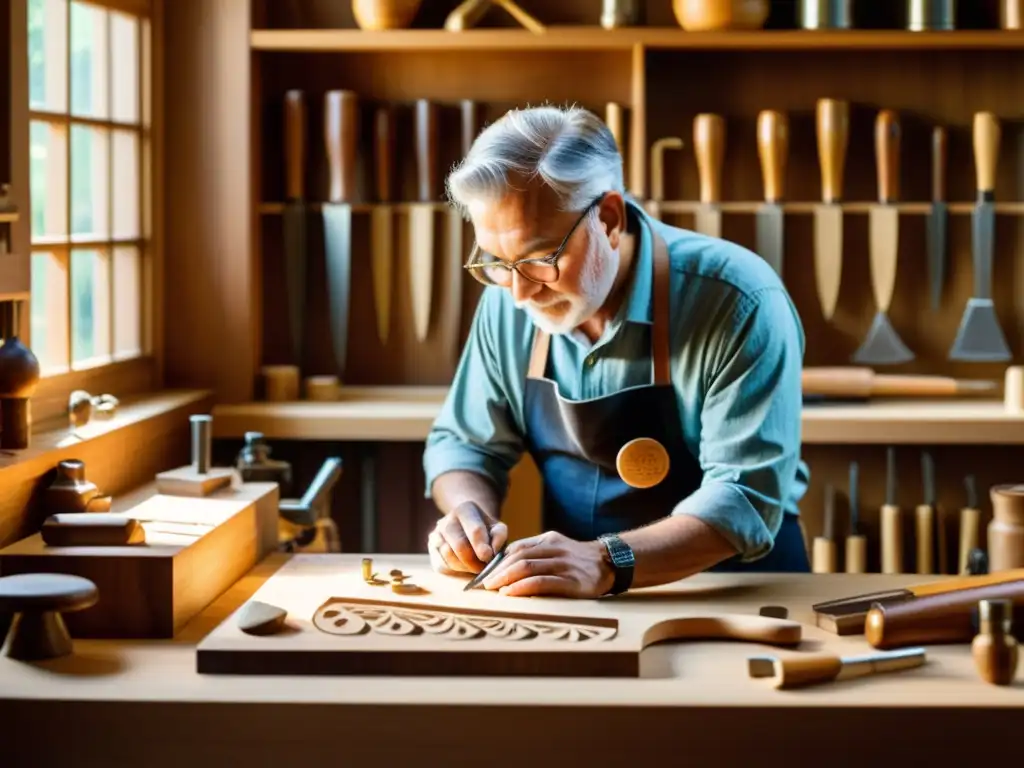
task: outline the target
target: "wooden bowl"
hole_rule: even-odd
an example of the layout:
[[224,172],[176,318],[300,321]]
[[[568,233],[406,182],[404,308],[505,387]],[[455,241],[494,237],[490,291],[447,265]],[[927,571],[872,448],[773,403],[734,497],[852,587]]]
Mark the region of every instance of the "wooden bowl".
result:
[[356,23],[361,29],[375,31],[394,29],[404,29],[410,27],[422,3],[422,0],[353,0],[352,8]]
[[710,31],[732,29],[759,29],[765,24],[770,10],[769,0],[673,0],[673,11],[680,26],[687,31]]

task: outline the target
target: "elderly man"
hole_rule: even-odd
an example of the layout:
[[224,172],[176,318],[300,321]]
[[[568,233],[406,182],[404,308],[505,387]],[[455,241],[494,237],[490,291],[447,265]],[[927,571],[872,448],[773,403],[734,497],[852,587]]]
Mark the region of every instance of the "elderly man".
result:
[[590,598],[673,581],[706,570],[804,572],[810,570],[796,509],[809,478],[800,456],[803,336],[799,317],[779,278],[759,256],[737,245],[658,222],[625,195],[621,156],[606,124],[585,109],[542,107],[512,111],[484,130],[447,181],[450,199],[472,221],[476,239],[466,269],[485,285],[463,356],[446,400],[428,438],[424,457],[427,491],[443,514],[427,542],[433,566],[444,572],[478,573],[506,543],[507,527],[498,520],[510,470],[527,450],[543,475],[543,534],[511,543],[482,586],[513,596],[553,595]]

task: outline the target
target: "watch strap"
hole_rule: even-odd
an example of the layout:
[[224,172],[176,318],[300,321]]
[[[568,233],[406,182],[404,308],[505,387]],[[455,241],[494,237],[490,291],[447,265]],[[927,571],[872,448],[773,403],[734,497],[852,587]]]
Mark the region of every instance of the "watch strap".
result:
[[632,584],[634,572],[635,559],[632,549],[618,536],[613,534],[603,535],[598,539],[604,544],[613,568],[614,580],[612,587],[607,594],[616,595],[628,590]]

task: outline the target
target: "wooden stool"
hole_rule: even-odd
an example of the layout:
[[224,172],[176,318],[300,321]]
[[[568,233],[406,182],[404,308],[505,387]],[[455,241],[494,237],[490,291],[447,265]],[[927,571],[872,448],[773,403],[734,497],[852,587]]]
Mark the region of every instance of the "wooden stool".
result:
[[95,605],[99,598],[98,589],[92,581],[81,577],[62,574],[35,573],[12,575],[0,578],[0,612],[9,612],[14,614],[10,629],[0,654],[17,660],[32,661],[54,658],[71,654],[73,643],[60,613],[82,610]]

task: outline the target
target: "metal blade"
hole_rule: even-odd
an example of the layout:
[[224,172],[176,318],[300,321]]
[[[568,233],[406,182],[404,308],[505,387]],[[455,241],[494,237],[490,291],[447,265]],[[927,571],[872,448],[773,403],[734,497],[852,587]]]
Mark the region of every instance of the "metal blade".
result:
[[895,447],[888,447],[886,457],[886,468],[885,505],[895,506],[897,493],[896,466]]
[[701,233],[712,237],[721,238],[721,209],[716,205],[701,205],[696,212],[696,230]]
[[815,207],[814,232],[816,284],[824,318],[829,320],[834,313],[838,298],[842,266],[843,232],[843,222],[842,209],[837,205],[826,204]]
[[897,268],[897,259],[899,236],[899,214],[895,206],[887,205],[876,205],[871,208],[869,214],[870,259],[873,289],[877,310],[884,313],[888,311],[894,291]]
[[352,210],[349,204],[332,204],[324,203],[323,207],[324,235],[330,316],[334,355],[339,377],[344,381],[346,367],[350,300],[351,244],[351,216]]
[[859,464],[856,462],[851,462],[849,469],[849,517],[850,535],[856,535],[859,531]]
[[922,458],[923,501],[925,505],[931,506],[935,506],[936,497],[935,482],[934,461],[932,455],[926,451],[922,453]]
[[430,202],[426,204],[415,204],[410,207],[410,254],[409,275],[415,330],[418,341],[423,341],[428,337],[429,329],[433,283],[434,207]]
[[283,217],[286,292],[293,351],[295,362],[301,368],[304,362],[304,320],[306,311],[307,249],[306,214],[305,206],[300,203],[289,203],[284,206]]
[[976,206],[972,220],[972,241],[974,256],[974,298],[991,299],[991,280],[995,217],[994,205],[990,202],[979,202]]
[[386,344],[389,336],[393,264],[392,212],[390,206],[378,205],[371,210],[372,271],[373,287],[377,321],[378,336],[382,345]]
[[946,203],[942,202],[934,202],[927,221],[927,243],[930,284],[931,307],[934,311],[940,307],[942,291],[945,280],[946,250],[946,237],[948,210]]
[[776,204],[765,204],[759,208],[756,218],[756,235],[758,252],[772,267],[780,277],[782,276],[784,248],[783,243],[783,216],[781,207]]

